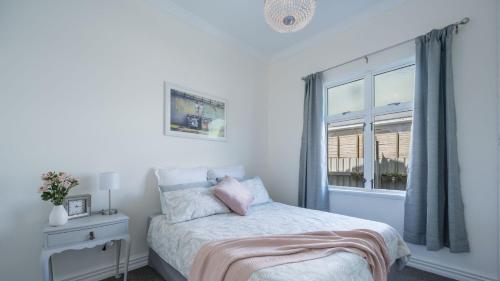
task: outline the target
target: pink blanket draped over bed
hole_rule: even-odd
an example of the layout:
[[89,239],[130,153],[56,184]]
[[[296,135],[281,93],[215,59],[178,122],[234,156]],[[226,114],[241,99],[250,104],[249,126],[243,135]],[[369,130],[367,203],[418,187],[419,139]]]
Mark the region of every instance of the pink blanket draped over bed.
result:
[[279,265],[315,259],[327,256],[337,252],[349,252],[357,254],[364,258],[370,267],[374,281],[386,281],[390,264],[390,260],[384,240],[380,234],[371,230],[360,229],[348,231],[322,231],[299,234],[264,236],[222,240],[208,243],[201,248],[194,261],[187,281],[247,281],[252,273],[261,269]]

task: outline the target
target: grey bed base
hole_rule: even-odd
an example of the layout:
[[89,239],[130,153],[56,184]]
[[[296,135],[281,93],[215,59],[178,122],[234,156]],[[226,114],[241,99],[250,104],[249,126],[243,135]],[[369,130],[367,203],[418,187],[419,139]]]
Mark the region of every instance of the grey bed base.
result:
[[149,251],[148,264],[166,281],[187,281],[187,279],[180,273],[170,265],[161,258],[155,251],[150,248],[149,247]]

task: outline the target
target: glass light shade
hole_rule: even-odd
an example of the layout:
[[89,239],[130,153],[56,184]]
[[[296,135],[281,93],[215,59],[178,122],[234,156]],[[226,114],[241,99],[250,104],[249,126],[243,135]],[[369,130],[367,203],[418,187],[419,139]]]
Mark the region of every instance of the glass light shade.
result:
[[285,33],[294,32],[304,28],[309,23],[313,16],[316,8],[316,0],[265,0],[264,5],[264,13],[266,21],[276,32]]
[[100,173],[99,176],[99,189],[104,190],[115,190],[119,189],[120,185],[120,181],[119,174],[116,172],[106,172],[104,173]]

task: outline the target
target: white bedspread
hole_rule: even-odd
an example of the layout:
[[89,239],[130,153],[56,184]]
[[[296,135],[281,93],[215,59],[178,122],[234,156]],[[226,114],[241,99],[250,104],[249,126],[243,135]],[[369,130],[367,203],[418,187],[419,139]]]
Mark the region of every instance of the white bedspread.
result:
[[[408,257],[410,252],[397,231],[387,224],[340,215],[295,207],[277,203],[269,203],[252,207],[247,216],[240,216],[233,213],[215,215],[176,224],[167,224],[163,215],[158,215],[152,219],[148,233],[148,242],[150,247],[168,263],[186,277],[188,276],[192,263],[198,251],[205,243],[221,239],[276,234],[291,234],[322,230],[347,230],[364,228],[374,230],[383,235],[393,264],[396,259]],[[356,254],[342,252],[323,258],[297,263],[287,264],[264,269],[254,272],[249,281],[255,281],[334,281],[373,281],[368,265],[365,260]]]

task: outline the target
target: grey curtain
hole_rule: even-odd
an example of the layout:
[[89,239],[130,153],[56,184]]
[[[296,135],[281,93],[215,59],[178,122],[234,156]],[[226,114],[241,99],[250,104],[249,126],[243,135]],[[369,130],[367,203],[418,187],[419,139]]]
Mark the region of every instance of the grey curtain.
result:
[[469,252],[469,247],[464,218],[464,208],[462,199],[457,148],[456,125],[452,64],[452,42],[456,27],[453,25],[441,30],[434,30],[427,34],[416,39],[416,89],[414,103],[414,117],[412,131],[411,158],[409,168],[408,188],[405,204],[404,237],[406,241],[417,244],[426,245],[428,250],[437,250],[448,246],[451,252]]
[[310,74],[305,79],[305,86],[303,127],[300,158],[299,183],[299,206],[306,208],[329,211],[329,196],[327,179],[326,154],[326,141],[325,112],[325,101],[322,90],[322,73]]

